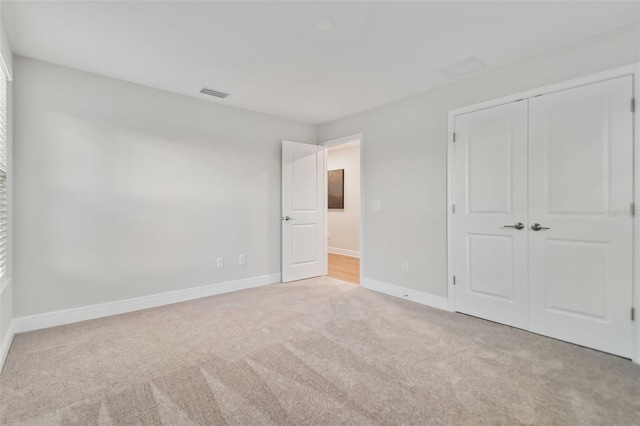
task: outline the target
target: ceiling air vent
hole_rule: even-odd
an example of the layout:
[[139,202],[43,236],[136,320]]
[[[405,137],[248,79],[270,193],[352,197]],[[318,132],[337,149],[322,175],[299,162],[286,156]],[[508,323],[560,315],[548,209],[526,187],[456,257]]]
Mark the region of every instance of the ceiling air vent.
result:
[[465,59],[447,66],[438,70],[442,74],[447,78],[452,79],[460,76],[466,74],[476,71],[485,67],[485,66],[481,61],[474,57],[469,58]]
[[225,98],[229,96],[229,94],[227,93],[216,91],[215,90],[204,87],[200,90],[200,93],[224,99]]

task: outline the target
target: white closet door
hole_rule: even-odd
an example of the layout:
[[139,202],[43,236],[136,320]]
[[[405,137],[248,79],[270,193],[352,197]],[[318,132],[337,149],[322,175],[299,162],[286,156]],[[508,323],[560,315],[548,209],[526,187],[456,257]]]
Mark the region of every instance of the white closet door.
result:
[[531,331],[626,357],[631,356],[632,254],[632,219],[630,208],[632,200],[632,114],[630,108],[632,93],[632,77],[628,76],[533,98],[530,102],[529,177],[529,225],[537,223],[546,228],[536,231],[529,228],[529,327]]
[[[457,116],[455,120],[454,200],[456,211],[454,217],[454,267],[456,278],[455,303],[457,311],[522,328],[527,328],[527,277],[526,273],[527,255],[527,101],[513,103]],[[512,227],[522,222],[524,230]]]

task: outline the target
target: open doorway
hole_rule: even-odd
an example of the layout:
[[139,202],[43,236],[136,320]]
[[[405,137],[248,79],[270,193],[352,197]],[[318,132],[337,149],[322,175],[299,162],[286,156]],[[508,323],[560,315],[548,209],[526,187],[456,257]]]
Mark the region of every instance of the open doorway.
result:
[[355,137],[342,139],[325,143],[325,156],[327,175],[327,185],[325,185],[327,198],[326,234],[327,262],[326,274],[331,277],[356,284],[361,284],[361,223],[362,203],[361,196],[362,192],[361,183],[361,138]]

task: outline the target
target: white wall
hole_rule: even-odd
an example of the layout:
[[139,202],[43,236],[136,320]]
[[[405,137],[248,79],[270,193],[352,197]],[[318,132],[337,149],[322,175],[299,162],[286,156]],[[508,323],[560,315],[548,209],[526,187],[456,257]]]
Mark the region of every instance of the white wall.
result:
[[[438,296],[447,296],[446,229],[446,193],[447,111],[479,102],[637,62],[640,60],[640,28],[635,25],[599,37],[574,44],[504,67],[485,71],[406,99],[320,126],[320,140],[329,140],[364,132],[363,150],[364,158],[365,207],[364,264],[365,278],[393,284]],[[371,200],[381,200],[381,211],[370,211]],[[409,259],[409,273],[400,272],[402,259]]]
[[[15,154],[15,247],[14,282],[15,316],[25,316],[246,278],[280,273],[281,139],[316,143],[317,127],[174,94],[16,56],[14,63]],[[217,270],[215,258],[225,256],[225,267]],[[238,266],[238,255],[247,255],[247,265]]]
[[352,142],[343,145],[339,145],[328,148],[327,166],[328,170],[344,169],[344,209],[328,209],[328,252],[356,256],[360,256],[360,142]]

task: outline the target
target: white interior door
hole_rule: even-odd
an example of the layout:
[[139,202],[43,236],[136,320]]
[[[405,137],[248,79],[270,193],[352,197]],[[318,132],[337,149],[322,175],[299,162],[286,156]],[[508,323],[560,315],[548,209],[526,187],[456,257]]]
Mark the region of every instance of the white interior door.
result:
[[522,328],[527,328],[527,228],[527,101],[520,101],[455,117],[454,188],[454,201],[455,205],[453,246],[455,279],[455,307],[457,311]]
[[286,282],[324,275],[325,200],[324,195],[324,147],[287,141],[282,141],[282,197],[283,201],[282,214],[282,281]]
[[590,85],[532,98],[530,103],[529,176],[529,225],[537,223],[546,228],[536,231],[528,227],[529,237],[530,331],[627,357],[631,357],[632,255],[632,186],[633,164],[632,113],[630,107],[632,95],[632,76],[627,76]]

